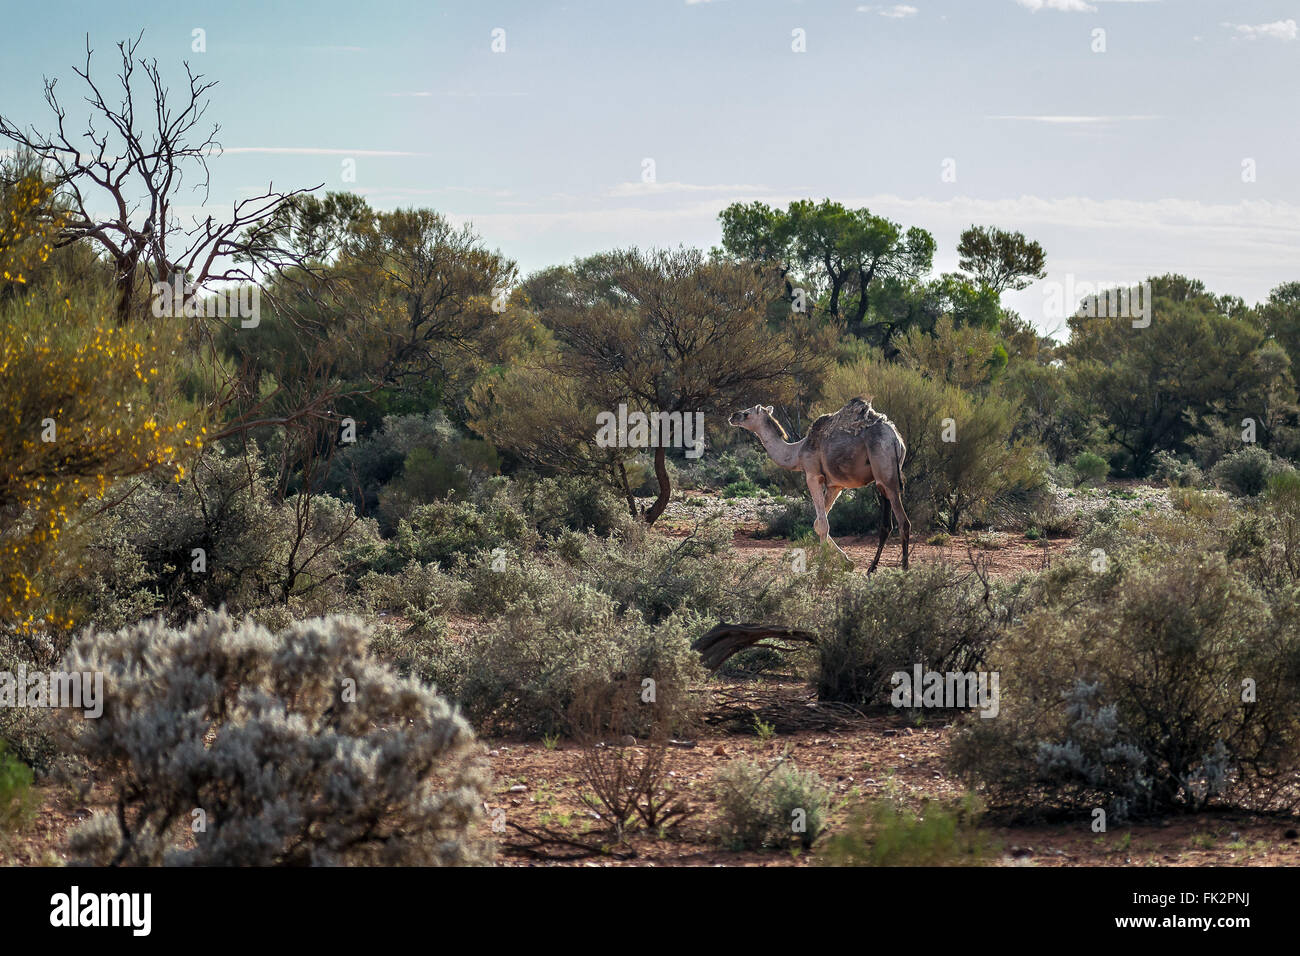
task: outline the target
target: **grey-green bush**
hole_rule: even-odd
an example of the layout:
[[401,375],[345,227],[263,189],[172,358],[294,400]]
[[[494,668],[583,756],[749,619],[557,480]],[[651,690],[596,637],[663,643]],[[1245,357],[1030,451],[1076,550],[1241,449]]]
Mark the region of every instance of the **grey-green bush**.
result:
[[1216,485],[1236,495],[1253,497],[1262,493],[1267,488],[1269,477],[1282,471],[1291,470],[1291,466],[1277,459],[1266,450],[1256,445],[1251,445],[1223,457],[1210,472],[1210,476]]
[[623,679],[654,680],[659,693],[684,695],[684,687],[702,676],[698,655],[689,648],[692,637],[706,629],[693,614],[674,615],[650,626],[635,610],[621,613],[608,596],[584,584],[560,586],[540,596],[536,604],[515,606],[490,628],[475,630],[464,637],[463,656],[450,663],[457,670],[433,675],[437,685],[455,698],[480,731],[533,737],[572,733],[571,706],[581,690]]
[[626,503],[618,498],[608,483],[589,476],[562,476],[538,479],[524,484],[521,493],[523,508],[535,530],[545,536],[556,536],[567,530],[604,536],[625,531],[632,522]]
[[70,835],[69,848],[78,861],[94,864],[183,865],[450,865],[485,861],[487,852],[476,832],[488,786],[469,725],[442,699],[419,681],[401,678],[366,653],[366,629],[354,618],[311,619],[275,635],[255,623],[216,612],[177,630],[154,621],[111,634],[86,632],[73,644],[66,670],[103,672],[109,693],[100,719],[72,717],[76,752],[102,771],[114,790],[119,813],[95,815]]
[[896,671],[911,672],[918,663],[927,671],[970,671],[979,668],[1002,625],[995,593],[986,603],[983,585],[973,574],[963,573],[946,564],[916,565],[909,571],[886,568],[871,576],[852,576],[837,594],[833,623],[819,643],[819,660],[816,678],[818,698],[870,708],[889,707],[893,688],[890,677]]
[[788,757],[781,757],[765,765],[744,759],[731,760],[714,774],[713,787],[720,811],[720,839],[723,845],[734,850],[792,846],[811,847],[824,828],[830,803],[830,792],[815,773],[799,771]]
[[1104,480],[1109,472],[1109,465],[1103,457],[1091,452],[1085,451],[1077,455],[1072,466],[1081,483],[1096,484]]
[[992,802],[1023,812],[1058,810],[1083,814],[1098,806],[1122,816],[1202,807],[1212,801],[1259,806],[1297,802],[1280,784],[1300,770],[1300,634],[1292,591],[1279,595],[1273,603],[1218,551],[1204,552],[1216,539],[1203,531],[1164,549],[1139,541],[1110,553],[1106,570],[1095,571],[1087,555],[1051,569],[1035,585],[1030,604],[1036,608],[997,645],[993,666],[1001,672],[1001,712],[996,720],[967,719],[952,746],[953,765],[973,782],[985,784]]

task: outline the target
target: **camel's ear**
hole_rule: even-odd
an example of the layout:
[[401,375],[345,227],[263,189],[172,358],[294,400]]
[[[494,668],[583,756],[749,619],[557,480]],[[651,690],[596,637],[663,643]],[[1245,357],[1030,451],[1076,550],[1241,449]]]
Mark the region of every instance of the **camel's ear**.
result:
[[770,404],[766,406],[760,406],[761,409],[770,415],[774,414],[774,408]]

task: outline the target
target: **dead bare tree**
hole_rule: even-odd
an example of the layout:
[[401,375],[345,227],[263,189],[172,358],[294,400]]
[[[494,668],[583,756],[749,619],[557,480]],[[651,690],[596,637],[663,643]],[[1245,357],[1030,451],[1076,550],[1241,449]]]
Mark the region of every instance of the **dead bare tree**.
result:
[[131,319],[143,279],[171,284],[180,281],[184,296],[174,307],[182,308],[209,283],[220,281],[254,282],[260,272],[302,262],[300,257],[277,242],[278,232],[265,227],[285,202],[310,190],[276,191],[272,183],[261,195],[238,200],[224,222],[192,215],[186,224],[176,210],[183,195],[209,199],[208,157],[220,153],[217,124],[205,125],[209,91],[217,84],[185,67],[188,83],[177,99],[166,87],[157,61],[137,54],[143,35],[118,43],[120,100],[114,104],[92,73],[93,51],[87,36],[85,67],[73,69],[89,91],[84,98],[90,109],[84,132],[74,133],[66,109],[56,94],[57,79],[45,78],[45,99],[54,115],[54,132],[41,133],[0,114],[0,135],[39,160],[51,174],[69,210],[57,243],[63,246],[86,238],[98,246],[114,266],[119,324]]

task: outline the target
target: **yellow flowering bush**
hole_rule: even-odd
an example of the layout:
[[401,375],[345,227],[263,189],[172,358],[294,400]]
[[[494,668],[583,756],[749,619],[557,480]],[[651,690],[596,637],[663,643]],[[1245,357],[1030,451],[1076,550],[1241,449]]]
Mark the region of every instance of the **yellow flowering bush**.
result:
[[76,558],[60,542],[70,520],[84,503],[106,497],[114,480],[159,468],[171,469],[180,481],[187,455],[201,446],[203,430],[164,398],[166,360],[181,343],[181,330],[150,322],[118,327],[100,302],[68,299],[54,302],[22,293],[31,271],[49,258],[59,226],[49,185],[35,176],[16,181],[0,197],[0,625],[23,631],[70,627],[75,623],[42,599],[41,577],[59,562]]

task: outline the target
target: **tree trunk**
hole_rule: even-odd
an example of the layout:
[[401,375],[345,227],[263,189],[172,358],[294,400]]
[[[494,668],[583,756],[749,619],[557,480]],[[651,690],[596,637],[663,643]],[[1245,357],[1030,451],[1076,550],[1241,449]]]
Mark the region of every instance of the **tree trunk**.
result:
[[845,281],[843,276],[835,276],[832,272],[831,279],[831,292],[829,300],[829,313],[832,317],[839,318],[840,302],[841,289]]
[[630,514],[633,519],[637,519],[637,504],[636,499],[630,488],[624,461],[618,461],[618,476],[621,480],[621,484],[629,508]]
[[860,273],[860,295],[847,324],[847,330],[853,335],[860,338],[864,337],[864,324],[869,308],[869,299],[867,291],[870,279],[864,278],[864,273]]
[[652,506],[645,514],[646,523],[651,526],[667,507],[671,494],[671,487],[670,480],[666,465],[666,455],[664,446],[660,445],[655,449],[654,461],[656,477],[659,490],[658,497]]
[[116,281],[118,296],[115,310],[117,325],[124,326],[130,321],[133,302],[134,287],[136,279],[136,264],[132,261],[127,263],[120,263],[118,267],[124,270],[118,273]]

